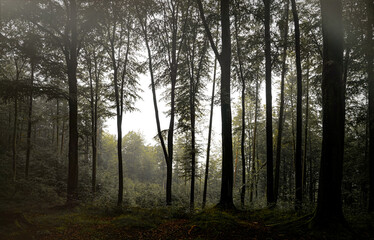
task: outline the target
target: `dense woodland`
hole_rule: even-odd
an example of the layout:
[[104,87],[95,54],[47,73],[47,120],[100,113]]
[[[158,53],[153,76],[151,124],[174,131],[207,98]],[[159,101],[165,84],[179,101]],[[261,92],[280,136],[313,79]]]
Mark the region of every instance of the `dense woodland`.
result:
[[[0,216],[0,239],[9,239],[40,239],[249,239],[299,239],[302,234],[304,239],[373,238],[374,186],[374,36],[374,1],[367,0],[104,0],[0,0]],[[136,107],[145,83],[152,91],[154,118],[145,120],[144,124],[155,123],[152,144],[138,131],[123,132],[123,117],[130,112],[143,110]],[[213,110],[220,108],[221,128],[219,132],[213,133]],[[108,118],[116,118],[117,135],[111,135],[105,128]],[[99,223],[87,223],[99,216],[107,231],[99,234]],[[72,229],[89,228],[91,232],[76,237]],[[318,229],[333,235],[313,235]],[[163,130],[161,122],[166,117],[169,127]],[[167,113],[159,110],[160,104],[167,104]],[[162,234],[165,229],[175,229],[175,232]],[[54,226],[45,224],[47,215]],[[150,215],[157,222],[148,223]],[[283,234],[275,225],[283,227]],[[300,232],[287,231],[298,228]]]

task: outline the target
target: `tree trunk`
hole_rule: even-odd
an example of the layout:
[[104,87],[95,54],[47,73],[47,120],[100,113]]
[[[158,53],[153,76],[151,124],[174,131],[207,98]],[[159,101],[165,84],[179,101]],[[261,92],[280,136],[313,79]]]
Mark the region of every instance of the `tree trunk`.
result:
[[230,14],[229,12],[230,0],[221,0],[220,3],[221,7],[220,11],[221,21],[222,47],[222,51],[219,55],[216,45],[213,40],[209,27],[204,15],[204,12],[201,0],[197,0],[201,18],[211,46],[221,66],[221,110],[222,132],[222,170],[221,191],[220,200],[217,206],[224,209],[234,208],[232,191],[233,189],[233,161],[232,138],[232,126],[230,98],[231,92],[230,93],[231,61],[231,49],[230,26]]
[[[113,62],[113,77],[114,81],[115,97],[116,107],[117,129],[117,149],[118,171],[118,189],[117,206],[121,208],[123,201],[123,169],[122,148],[122,113],[121,109],[120,92],[118,85],[118,68],[115,62]],[[114,56],[114,52],[112,52],[112,56]],[[111,59],[114,61],[115,58]]]
[[34,72],[34,64],[31,59],[31,69],[30,86],[31,90],[30,91],[29,101],[28,112],[28,120],[27,139],[27,146],[26,155],[25,172],[25,176],[27,180],[28,178],[29,174],[30,152],[31,154],[31,143],[32,123],[32,112],[33,96],[33,92]]
[[[303,184],[304,193],[306,193],[306,184],[307,162],[308,158],[307,153],[308,137],[308,133],[309,129],[308,130],[309,114],[309,66],[310,68],[309,56],[308,56],[307,60],[307,64],[306,83],[306,97],[305,116],[304,143],[304,148],[303,167],[303,178],[302,176],[303,182],[302,186]],[[311,169],[311,165],[310,163],[310,167]]]
[[279,187],[280,169],[282,141],[283,128],[284,120],[284,81],[286,73],[286,67],[287,51],[288,39],[287,41],[288,35],[288,29],[289,13],[288,15],[289,9],[289,0],[286,0],[285,15],[285,19],[283,33],[283,46],[282,61],[281,84],[280,108],[279,114],[278,127],[277,145],[276,152],[275,173],[274,188],[274,199],[275,203],[277,202],[278,198]]
[[171,57],[170,68],[171,90],[170,94],[171,100],[170,104],[171,106],[170,115],[170,119],[168,133],[167,144],[168,154],[167,169],[166,204],[171,206],[172,202],[172,194],[171,196],[172,188],[172,173],[173,151],[173,144],[175,116],[175,92],[177,77],[178,64],[177,59],[177,18],[176,14],[175,9],[173,9],[172,20],[172,30]]
[[60,151],[60,155],[62,155],[64,147],[64,143],[65,127],[65,120],[63,115],[62,122],[62,128],[61,132],[62,130],[61,137],[61,144]]
[[59,142],[59,138],[60,128],[59,124],[60,118],[60,112],[59,99],[56,99],[56,149],[58,154]]
[[270,10],[271,0],[264,0],[265,8],[265,52],[266,82],[266,139],[267,159],[266,163],[267,171],[267,204],[270,205],[274,204],[273,177],[273,144],[272,121],[272,104],[271,81],[271,46],[270,42],[271,38],[270,33]]
[[[313,203],[315,198],[314,195],[314,185],[313,170],[312,157],[310,157],[309,160],[309,191],[309,196],[310,202],[312,202]],[[311,139],[309,136],[309,151],[312,152],[311,143]]]
[[69,92],[69,162],[68,173],[67,196],[67,204],[71,204],[78,199],[78,134],[77,119],[78,115],[77,98],[77,46],[78,42],[77,29],[77,8],[75,0],[69,0],[69,15],[68,22],[70,33],[69,49],[69,53],[65,55],[68,69],[67,70],[68,74]]
[[12,133],[11,128],[12,130],[12,104],[9,104],[8,119],[8,129],[9,127],[8,136],[8,146],[10,147],[12,144],[12,135],[13,137]]
[[366,6],[368,19],[367,32],[367,44],[369,49],[366,51],[367,63],[368,82],[369,88],[369,147],[370,145],[369,152],[369,169],[370,174],[369,183],[370,183],[369,190],[369,209],[368,207],[369,212],[374,212],[374,82],[373,59],[374,44],[373,40],[374,12],[374,3],[370,0],[366,0]]
[[196,93],[194,90],[195,86],[194,88],[195,83],[194,83],[193,79],[191,79],[190,84],[190,102],[191,132],[191,181],[190,202],[190,210],[193,211],[194,209],[195,189],[195,181],[196,163],[196,159],[195,138],[195,97]]
[[209,126],[208,135],[207,152],[205,169],[204,188],[203,193],[203,197],[202,208],[204,209],[206,204],[207,188],[208,179],[209,171],[210,150],[211,144],[211,134],[212,130],[213,112],[214,106],[215,88],[216,76],[217,62],[217,58],[215,58],[214,65],[213,78],[212,91],[211,100],[210,111]]
[[322,86],[323,128],[322,151],[320,173],[318,199],[316,212],[312,223],[317,227],[328,228],[337,224],[345,224],[342,208],[341,190],[343,163],[344,145],[345,96],[344,92],[345,88],[342,77],[343,69],[343,46],[344,40],[343,36],[342,13],[342,7],[341,0],[326,0],[321,2],[323,41],[323,67]]
[[90,89],[90,97],[91,119],[91,136],[92,158],[92,168],[91,189],[93,195],[94,195],[96,191],[96,181],[97,149],[97,102],[98,76],[95,75],[96,84],[95,85],[95,91],[94,93],[92,68],[91,59],[88,60],[88,65]]
[[302,71],[301,66],[300,43],[300,38],[299,19],[296,4],[296,0],[291,0],[293,17],[295,29],[295,45],[296,59],[297,81],[297,102],[296,133],[296,140],[295,163],[295,209],[300,211],[302,202],[302,195],[303,191],[302,186]]
[[[148,30],[147,19],[145,16],[144,23],[141,17],[141,15],[138,11],[138,17],[141,25],[147,50],[148,58],[148,65],[150,73],[151,79],[151,83],[153,102],[156,123],[158,136],[163,152],[166,164],[167,165],[169,158],[165,143],[164,136],[163,138],[161,127],[159,115],[157,98],[156,91],[154,76],[152,58],[151,48],[150,48],[148,36]],[[171,192],[171,186],[170,188],[166,188],[166,201],[169,206],[171,203]]]
[[231,101],[230,82],[231,74],[230,70],[231,66],[231,50],[230,27],[229,0],[221,0],[221,22],[222,40],[221,67],[221,109],[222,131],[222,152],[223,150],[222,169],[221,194],[219,206],[225,209],[234,208],[233,199],[233,161],[232,138],[232,134]]
[[17,140],[16,142],[17,134],[17,130],[18,120],[17,122],[18,114],[18,108],[17,93],[14,102],[14,117],[13,128],[12,147],[12,163],[13,177],[13,181],[16,181],[17,167],[16,169],[17,163]]
[[251,190],[250,195],[250,202],[254,201],[253,200],[253,194],[256,181],[256,156],[256,149],[257,133],[257,129],[258,109],[258,98],[259,90],[258,77],[256,77],[255,103],[255,107],[254,126],[253,132],[252,155],[252,168],[251,166],[252,179],[250,189]]
[[239,66],[239,77],[242,84],[241,100],[242,110],[242,119],[241,140],[241,150],[242,172],[242,178],[241,195],[240,193],[241,199],[241,206],[244,207],[244,203],[246,187],[245,185],[246,183],[246,170],[245,165],[246,167],[245,160],[245,132],[246,128],[245,123],[245,93],[246,89],[245,80],[243,72],[242,62],[241,55],[241,48],[239,40],[239,33],[238,35],[240,23],[237,14],[238,16],[239,7],[239,3],[237,0],[237,4],[235,13],[234,17],[235,21],[234,20],[235,30],[235,35],[237,50],[237,54]]

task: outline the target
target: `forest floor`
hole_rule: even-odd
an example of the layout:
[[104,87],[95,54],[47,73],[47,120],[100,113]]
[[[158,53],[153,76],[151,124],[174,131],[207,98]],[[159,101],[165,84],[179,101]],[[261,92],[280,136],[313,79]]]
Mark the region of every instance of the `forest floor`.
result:
[[0,240],[97,240],[142,239],[146,240],[161,239],[258,239],[271,240],[282,239],[286,240],[297,239],[303,240],[316,239],[374,239],[374,216],[366,215],[348,219],[352,229],[326,232],[318,232],[307,229],[308,218],[300,218],[293,212],[266,209],[251,211],[243,211],[223,212],[216,209],[208,209],[202,212],[190,214],[184,209],[175,207],[141,208],[131,208],[120,210],[88,206],[72,208],[56,207],[24,211],[0,208]]

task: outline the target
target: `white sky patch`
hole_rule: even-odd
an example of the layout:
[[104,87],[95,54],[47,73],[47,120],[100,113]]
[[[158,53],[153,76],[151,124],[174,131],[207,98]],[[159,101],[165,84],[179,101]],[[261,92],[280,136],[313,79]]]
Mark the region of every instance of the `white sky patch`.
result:
[[[139,94],[142,98],[135,103],[135,107],[139,110],[134,112],[126,112],[124,115],[122,125],[122,132],[124,137],[128,132],[133,131],[140,132],[144,137],[146,144],[154,144],[157,142],[153,139],[157,134],[157,130],[154,110],[152,93],[151,88],[149,88],[151,82],[149,75],[140,75],[140,88],[144,90]],[[170,109],[165,102],[160,99],[164,89],[157,89],[156,92],[157,96],[160,120],[162,130],[168,129],[170,118],[166,116],[166,111]],[[214,106],[213,125],[213,130],[215,138],[220,138],[221,134],[221,115],[220,106]],[[206,114],[203,119],[199,128],[202,129],[202,136],[197,138],[207,141],[208,137],[208,131],[210,108],[210,99],[209,102],[205,102]],[[111,134],[117,136],[117,132],[116,117],[107,119],[105,124],[106,126],[105,130]],[[273,80],[272,87],[272,96],[273,108],[277,107],[276,101],[279,87],[278,86],[278,81]],[[232,116],[233,118],[235,113],[234,104],[238,103],[239,96],[239,92],[232,92]],[[260,91],[261,105],[265,104],[265,85],[263,81]],[[212,84],[210,81],[206,89],[206,95],[211,98]],[[205,150],[207,143],[203,143]],[[217,86],[216,88],[216,95],[217,93]]]

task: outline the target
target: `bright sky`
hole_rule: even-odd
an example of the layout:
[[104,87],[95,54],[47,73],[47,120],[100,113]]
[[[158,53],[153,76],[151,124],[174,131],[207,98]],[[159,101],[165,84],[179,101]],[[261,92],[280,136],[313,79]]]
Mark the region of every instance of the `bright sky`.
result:
[[[143,134],[147,144],[153,144],[157,143],[153,139],[157,134],[157,130],[151,89],[149,88],[150,82],[150,77],[147,75],[142,75],[140,79],[140,87],[144,91],[139,95],[143,98],[135,103],[135,107],[140,110],[130,113],[125,113],[123,120],[122,128],[123,136],[127,134],[130,131],[136,131]],[[170,118],[166,116],[165,112],[169,109],[164,101],[161,100],[163,89],[156,89],[160,117],[161,129],[168,129]],[[219,105],[214,107],[213,128],[213,133],[216,139],[220,136],[221,132],[221,114]],[[199,126],[203,132],[202,136],[197,137],[205,143],[207,141],[208,133],[209,116],[210,102],[206,102],[205,108],[207,114],[203,120],[202,125],[204,126]],[[116,118],[108,119],[106,123],[106,129],[110,134],[117,135]],[[275,102],[277,97],[276,95],[278,86],[277,82],[273,81],[273,107],[278,106]],[[260,96],[263,103],[265,99],[265,90],[262,83],[262,87],[260,91]],[[212,83],[209,83],[206,90],[206,95],[211,97]],[[233,103],[238,102],[238,93],[232,93]],[[232,104],[232,112],[233,118],[235,113],[234,104]]]
[[[143,134],[147,144],[153,144],[156,142],[152,139],[157,135],[157,130],[153,103],[152,92],[149,86],[151,82],[150,77],[146,75],[142,75],[140,79],[141,86],[140,87],[144,91],[139,95],[143,98],[135,103],[135,107],[140,110],[130,113],[125,113],[123,120],[122,128],[123,136],[127,134],[130,131],[137,131]],[[156,89],[158,104],[161,127],[163,130],[168,128],[170,119],[165,113],[169,108],[164,101],[161,100],[161,96],[164,90],[162,89]],[[220,108],[216,106],[214,109],[214,113],[213,126],[214,130],[218,135],[220,132]],[[106,129],[110,134],[117,135],[116,119],[115,117],[107,120],[106,125],[107,125]],[[204,128],[203,139],[207,139],[209,119],[209,110],[207,115],[204,119],[202,130]],[[207,95],[211,97],[211,83],[207,88]],[[206,109],[210,109],[210,102],[206,104]]]

